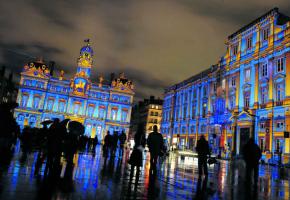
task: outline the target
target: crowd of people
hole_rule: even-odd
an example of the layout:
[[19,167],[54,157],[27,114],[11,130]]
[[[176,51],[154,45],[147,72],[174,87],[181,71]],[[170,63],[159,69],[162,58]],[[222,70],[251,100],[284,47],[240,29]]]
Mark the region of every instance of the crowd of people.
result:
[[[37,175],[44,162],[46,162],[44,174],[51,174],[56,176],[60,176],[61,166],[60,160],[63,155],[66,160],[68,172],[67,176],[72,177],[73,161],[74,154],[79,150],[82,151],[87,150],[92,151],[94,157],[96,146],[99,142],[97,137],[91,138],[84,135],[84,128],[80,123],[79,128],[77,122],[70,129],[68,125],[69,120],[60,121],[59,119],[54,119],[51,124],[43,123],[43,128],[32,128],[28,126],[24,128],[20,135],[20,129],[15,120],[12,111],[18,105],[14,104],[0,104],[0,127],[1,131],[0,138],[0,162],[8,161],[7,157],[11,156],[18,137],[20,139],[23,155],[26,155],[33,151],[38,151],[38,155],[34,173]],[[143,155],[146,143],[150,153],[150,174],[156,173],[156,167],[158,159],[166,153],[166,146],[164,142],[162,134],[158,133],[157,126],[153,126],[153,132],[146,138],[143,124],[139,124],[137,131],[134,136],[134,146],[128,162],[131,166],[130,181],[134,175],[134,171],[136,168],[136,177],[138,177],[143,163]],[[249,182],[253,179],[252,174],[254,174],[254,183],[257,183],[259,167],[259,161],[262,155],[259,147],[252,137],[244,147],[242,153],[246,166],[246,181]],[[125,132],[118,133],[116,130],[112,134],[108,131],[103,141],[103,156],[106,158],[123,157],[125,146],[127,139]],[[209,145],[204,136],[201,136],[197,143],[196,150],[198,154],[198,168],[199,176],[203,175],[208,176],[208,166],[212,160]]]
[[15,107],[17,107],[17,104],[9,103],[1,104],[0,105],[0,156],[0,161],[1,165],[3,163],[8,164],[9,161],[12,155],[17,139],[20,134],[20,129],[15,120],[12,112]]
[[110,134],[110,131],[107,131],[107,135],[104,137],[103,154],[103,155],[106,159],[108,156],[113,157],[115,156],[117,151],[118,144],[119,142],[119,155],[117,155],[120,158],[122,158],[124,150],[125,144],[127,138],[125,133],[123,130],[119,135],[117,131],[114,131],[113,134]]

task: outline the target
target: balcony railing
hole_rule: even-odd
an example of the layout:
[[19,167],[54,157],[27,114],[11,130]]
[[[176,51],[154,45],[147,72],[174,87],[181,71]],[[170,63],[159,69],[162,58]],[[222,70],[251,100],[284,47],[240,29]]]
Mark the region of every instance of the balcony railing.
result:
[[283,105],[283,101],[276,101],[275,104],[277,106],[282,106]]

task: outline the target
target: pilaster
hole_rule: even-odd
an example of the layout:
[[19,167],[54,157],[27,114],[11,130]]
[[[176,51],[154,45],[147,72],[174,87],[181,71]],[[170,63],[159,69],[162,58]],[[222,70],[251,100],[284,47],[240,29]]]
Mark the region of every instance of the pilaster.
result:
[[238,111],[239,105],[239,97],[240,93],[239,95],[240,91],[240,72],[239,72],[236,77],[236,99],[235,97],[236,103],[235,102],[236,107],[235,105],[235,111]]
[[254,85],[255,84],[254,99],[254,109],[257,109],[258,108],[258,104],[259,88],[259,64],[256,64],[255,67],[255,81]]
[[289,105],[290,103],[290,52],[287,52],[286,55],[286,61],[285,59],[286,63],[285,64],[286,68],[285,71],[286,69],[285,85],[285,100],[284,104],[287,105]]

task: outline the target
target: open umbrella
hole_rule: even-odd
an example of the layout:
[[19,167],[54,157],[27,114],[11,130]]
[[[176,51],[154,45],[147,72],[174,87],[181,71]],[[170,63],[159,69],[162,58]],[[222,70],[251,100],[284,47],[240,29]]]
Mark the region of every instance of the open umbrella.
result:
[[79,122],[75,121],[70,121],[68,125],[68,127],[69,133],[77,135],[83,135],[85,131],[85,128],[83,124]]
[[54,122],[51,120],[46,120],[40,123],[40,124],[44,126],[46,126]]
[[60,126],[65,127],[67,126],[67,123],[71,120],[69,119],[65,119],[60,122]]

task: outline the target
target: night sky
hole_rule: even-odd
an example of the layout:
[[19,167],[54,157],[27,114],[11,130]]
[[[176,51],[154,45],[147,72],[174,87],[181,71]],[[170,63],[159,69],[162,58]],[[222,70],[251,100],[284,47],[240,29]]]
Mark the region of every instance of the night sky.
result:
[[57,65],[57,70],[64,69],[67,77],[71,77],[76,71],[76,60],[84,39],[90,38],[94,52],[94,65],[92,71],[92,81],[97,83],[97,75],[102,74],[108,77],[111,72],[119,73],[124,71],[127,76],[136,84],[136,100],[153,95],[162,97],[163,89],[168,86],[181,81],[216,63],[225,52],[224,42],[229,35],[274,7],[278,7],[283,14],[290,15],[290,0],[242,0],[238,1],[228,0],[49,0],[45,1],[39,0],[1,0],[0,5],[0,65],[5,65],[16,73],[20,73],[22,66],[33,58],[41,56],[47,61],[54,60]]

